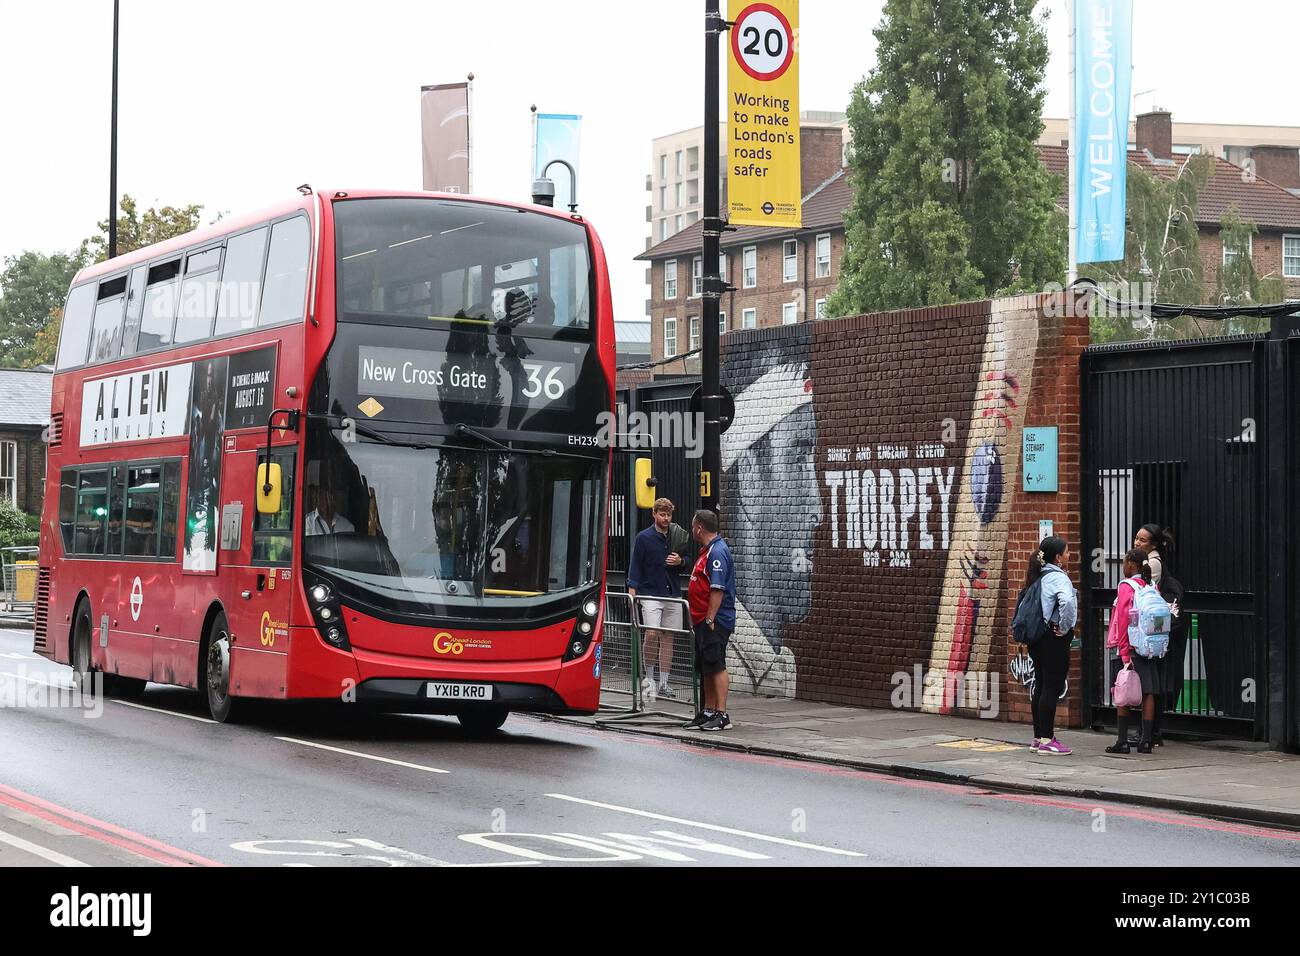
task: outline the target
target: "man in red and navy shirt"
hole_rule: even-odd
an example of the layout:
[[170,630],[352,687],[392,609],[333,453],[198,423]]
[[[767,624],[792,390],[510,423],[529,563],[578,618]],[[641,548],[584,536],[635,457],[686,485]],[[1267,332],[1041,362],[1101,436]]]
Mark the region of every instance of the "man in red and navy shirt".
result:
[[715,512],[703,509],[696,512],[692,521],[692,535],[701,547],[700,556],[693,567],[688,589],[688,602],[696,643],[696,665],[702,677],[704,708],[687,726],[707,731],[725,730],[732,724],[726,709],[729,681],[726,663],[727,643],[735,627],[735,574],[730,548],[718,533],[718,518]]

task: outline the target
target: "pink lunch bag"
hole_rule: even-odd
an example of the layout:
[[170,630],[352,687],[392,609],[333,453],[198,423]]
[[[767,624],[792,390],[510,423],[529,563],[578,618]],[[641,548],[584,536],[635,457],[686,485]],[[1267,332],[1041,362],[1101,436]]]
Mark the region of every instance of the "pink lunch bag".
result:
[[1120,670],[1116,678],[1112,691],[1112,703],[1118,707],[1141,707],[1143,702],[1142,688],[1140,678],[1135,670],[1125,667]]

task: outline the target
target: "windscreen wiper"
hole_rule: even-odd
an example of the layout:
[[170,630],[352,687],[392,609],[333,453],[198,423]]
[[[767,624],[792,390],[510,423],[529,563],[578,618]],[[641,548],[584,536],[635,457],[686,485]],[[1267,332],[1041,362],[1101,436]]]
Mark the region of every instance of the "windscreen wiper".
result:
[[510,448],[488,435],[474,428],[463,423],[457,423],[455,426],[455,431],[457,435],[468,435],[484,443],[495,447],[501,450],[509,452]]
[[435,447],[426,443],[416,443],[397,440],[389,436],[354,421],[353,428],[359,433],[376,441],[395,446],[413,448],[419,450],[426,450]]

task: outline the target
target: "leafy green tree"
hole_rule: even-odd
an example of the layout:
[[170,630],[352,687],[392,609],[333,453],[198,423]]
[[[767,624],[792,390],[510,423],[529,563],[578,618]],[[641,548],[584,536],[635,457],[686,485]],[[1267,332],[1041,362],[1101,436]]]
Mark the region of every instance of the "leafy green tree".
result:
[[827,307],[831,314],[929,305],[1042,288],[1046,283],[1063,280],[1066,266],[1065,221],[1056,203],[1060,184],[1042,165],[1035,145],[1042,129],[1043,79],[1049,51],[1043,21],[1034,17],[1035,0],[945,0],[933,3],[887,0],[881,24],[876,29],[878,65],[854,89],[848,110],[853,146],[851,162],[855,200],[845,216],[847,248],[840,282]]
[[[108,221],[98,223],[98,233],[83,241],[75,253],[45,257],[38,253],[25,253],[19,258],[32,257],[23,267],[21,275],[38,274],[43,278],[43,297],[15,313],[19,318],[11,335],[4,301],[0,301],[0,347],[4,364],[23,366],[54,362],[64,302],[73,276],[83,265],[106,261],[108,249]],[[200,225],[201,205],[151,207],[142,211],[133,197],[124,193],[120,202],[117,251],[119,255],[193,231]],[[9,295],[4,277],[0,277],[0,289],[8,300]],[[41,265],[48,260],[50,267]]]
[[72,280],[83,264],[80,253],[56,253],[49,255],[33,251],[26,251],[16,256],[7,257],[0,275],[0,367],[29,367],[52,359],[53,351],[47,354],[43,339],[50,338],[47,331],[53,322],[55,342],[57,337],[58,320]]
[[[1225,255],[1223,263],[1218,270],[1216,296],[1218,305],[1256,305],[1280,302],[1285,298],[1285,289],[1280,277],[1270,276],[1261,278],[1256,271],[1252,255],[1253,237],[1258,234],[1258,227],[1253,221],[1242,218],[1238,208],[1234,203],[1220,220],[1220,239]],[[1270,323],[1268,319],[1259,318],[1235,317],[1224,321],[1224,334],[1234,334],[1268,331]]]
[[[1200,254],[1198,216],[1200,194],[1214,173],[1214,161],[1208,156],[1188,156],[1173,177],[1158,176],[1131,162],[1127,166],[1127,200],[1125,260],[1081,265],[1079,274],[1096,280],[1113,297],[1123,301],[1198,304],[1205,302],[1203,270]],[[1178,339],[1211,334],[1215,323],[1183,317],[1171,320],[1135,320],[1132,316],[1099,313],[1091,320],[1091,338],[1094,343],[1162,338]]]
[[7,501],[0,501],[0,548],[37,545],[39,541],[39,517],[28,515],[14,507]]
[[[117,254],[122,255],[140,248],[193,231],[200,225],[200,215],[203,207],[199,204],[176,206],[151,207],[141,212],[135,199],[124,193],[120,202],[121,213],[117,223]],[[99,234],[86,239],[81,248],[88,262],[102,262],[108,258],[108,220],[98,223]]]

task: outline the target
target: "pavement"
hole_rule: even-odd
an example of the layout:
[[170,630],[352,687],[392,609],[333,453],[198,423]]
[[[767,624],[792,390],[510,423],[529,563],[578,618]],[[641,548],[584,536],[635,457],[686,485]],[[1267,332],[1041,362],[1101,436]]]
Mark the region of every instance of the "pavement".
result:
[[[733,726],[724,732],[685,731],[667,715],[631,722],[605,712],[594,718],[566,718],[621,732],[672,738],[695,745],[817,762],[920,779],[981,786],[989,789],[1143,805],[1211,817],[1300,829],[1300,756],[1262,749],[1257,744],[1168,741],[1149,755],[1111,755],[1104,752],[1115,734],[1080,730],[1058,730],[1058,738],[1074,751],[1070,756],[1043,755],[1030,752],[1031,727],[1003,721],[927,714],[908,710],[867,709],[796,700],[732,694],[728,703]],[[685,707],[661,701],[650,706],[690,716]],[[625,709],[627,696],[606,695]]]

